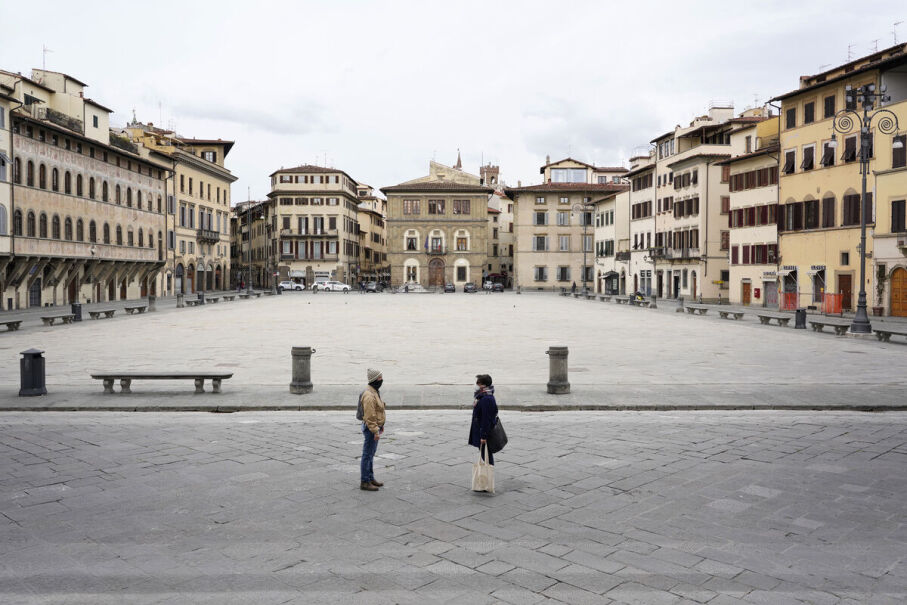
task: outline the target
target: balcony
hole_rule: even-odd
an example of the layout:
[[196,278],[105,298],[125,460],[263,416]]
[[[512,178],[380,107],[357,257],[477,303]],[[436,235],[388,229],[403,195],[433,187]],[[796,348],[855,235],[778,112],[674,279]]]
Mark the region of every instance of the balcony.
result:
[[335,254],[331,255],[309,256],[297,256],[293,254],[282,254],[280,256],[280,261],[295,261],[318,262],[335,262],[339,261],[339,255]]
[[218,243],[220,240],[220,233],[216,231],[208,229],[197,229],[197,241],[200,243]]
[[630,260],[630,251],[620,251],[615,254],[615,260],[621,262],[625,262]]
[[433,256],[440,256],[445,255],[449,253],[449,249],[444,246],[429,246],[426,251],[426,254]]
[[666,248],[662,247],[649,248],[649,256],[657,259],[661,258],[665,258],[666,254]]
[[665,258],[674,260],[693,259],[697,259],[701,257],[699,248],[667,248],[666,251]]

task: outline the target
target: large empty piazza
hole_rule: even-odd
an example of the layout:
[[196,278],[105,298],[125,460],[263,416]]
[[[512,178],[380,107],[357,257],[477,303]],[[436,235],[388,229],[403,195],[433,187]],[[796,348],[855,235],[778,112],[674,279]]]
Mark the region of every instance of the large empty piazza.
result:
[[[759,324],[752,313],[739,322],[675,313],[671,302],[654,311],[542,294],[350,294],[305,292],[177,310],[172,300],[162,301],[156,313],[60,326],[25,325],[20,331],[3,334],[2,399],[9,405],[71,405],[102,404],[106,406],[176,405],[315,406],[352,405],[369,367],[377,367],[385,373],[385,393],[397,405],[468,405],[475,374],[486,371],[494,377],[502,405],[612,405],[711,406],[903,404],[906,345],[854,339]],[[208,369],[234,372],[220,396],[191,397],[191,383],[133,383],[133,395],[99,397],[102,385],[89,377],[90,370],[149,370]],[[18,352],[33,347],[46,350],[48,397],[15,398],[18,387]],[[572,394],[559,397],[545,394],[549,370],[546,349],[553,345],[568,345]],[[301,396],[290,395],[291,349],[294,345],[315,347],[312,365],[313,394]]]

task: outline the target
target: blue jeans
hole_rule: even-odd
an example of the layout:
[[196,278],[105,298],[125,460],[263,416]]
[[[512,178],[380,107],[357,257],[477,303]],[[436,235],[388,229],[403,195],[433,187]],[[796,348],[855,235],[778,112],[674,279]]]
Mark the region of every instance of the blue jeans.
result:
[[362,423],[362,430],[364,439],[360,467],[360,476],[361,482],[368,482],[374,480],[373,467],[373,461],[378,445],[378,440],[376,440],[374,434],[370,431],[365,423]]

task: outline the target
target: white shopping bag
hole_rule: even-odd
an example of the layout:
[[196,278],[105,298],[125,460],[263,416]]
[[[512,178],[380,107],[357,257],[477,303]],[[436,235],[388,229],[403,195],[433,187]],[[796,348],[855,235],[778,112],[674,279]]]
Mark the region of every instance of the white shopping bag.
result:
[[482,456],[480,447],[480,452],[478,460],[473,464],[472,479],[472,491],[483,491],[494,494],[494,466],[488,463],[488,449],[485,447],[485,457]]

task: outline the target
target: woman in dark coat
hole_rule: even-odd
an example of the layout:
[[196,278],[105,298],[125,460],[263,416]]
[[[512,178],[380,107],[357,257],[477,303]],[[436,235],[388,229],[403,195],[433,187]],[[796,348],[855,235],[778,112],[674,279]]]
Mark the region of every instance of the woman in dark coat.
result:
[[[474,405],[468,443],[475,447],[480,448],[480,455],[483,456],[486,448],[486,441],[492,431],[498,412],[491,377],[485,373],[476,376],[476,385],[477,389],[474,394]],[[494,464],[493,456],[489,449],[487,457],[490,464]]]

